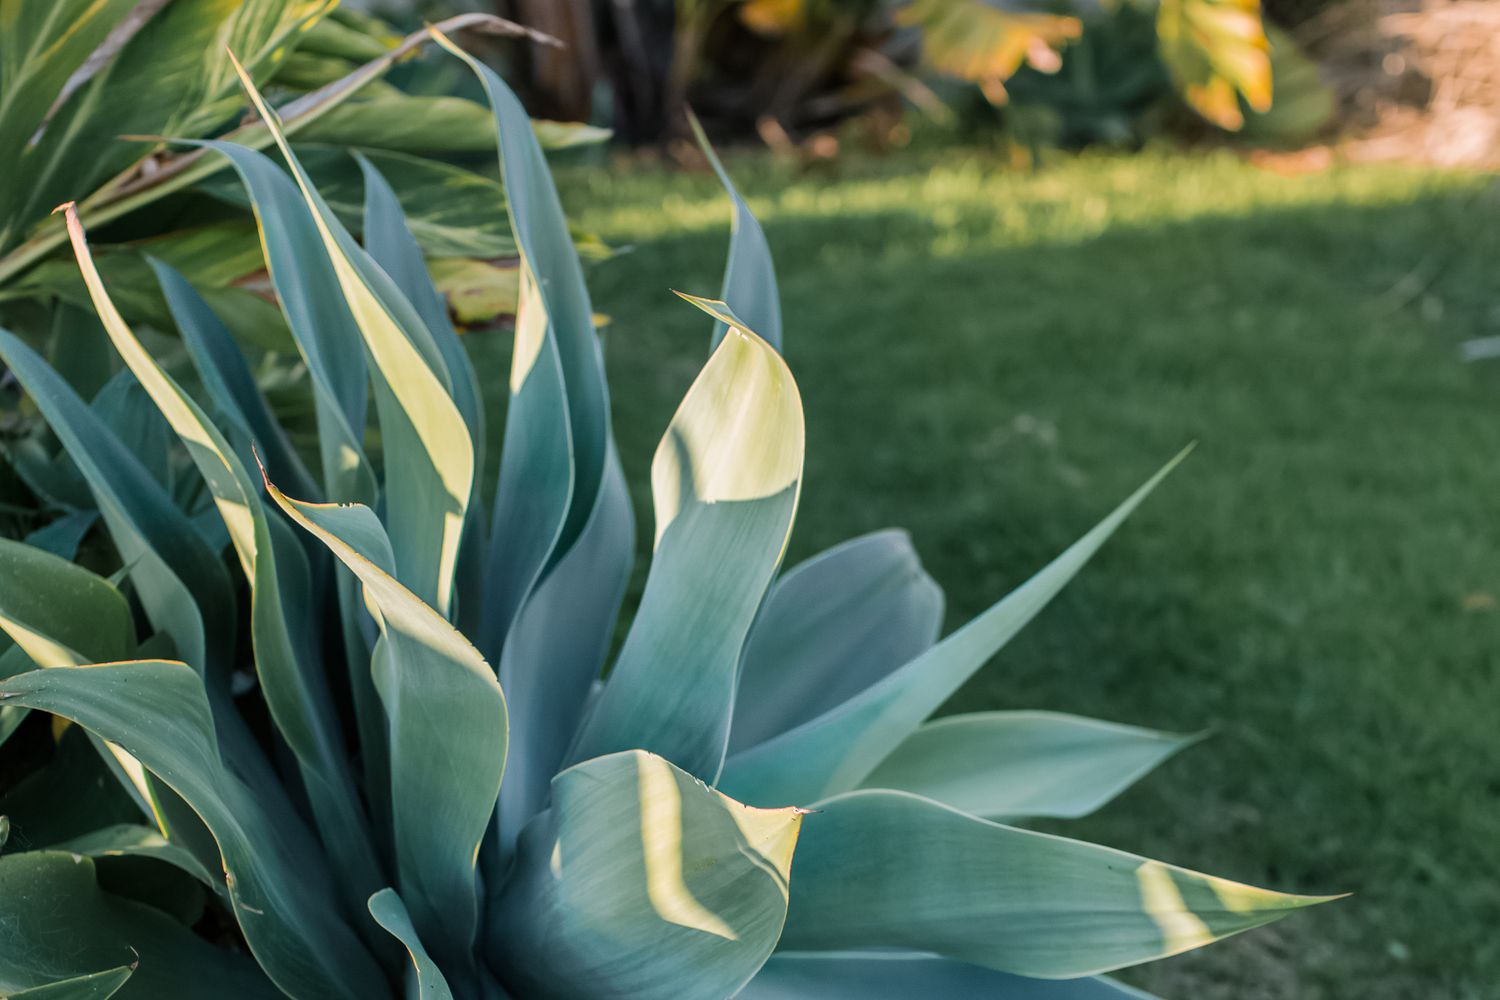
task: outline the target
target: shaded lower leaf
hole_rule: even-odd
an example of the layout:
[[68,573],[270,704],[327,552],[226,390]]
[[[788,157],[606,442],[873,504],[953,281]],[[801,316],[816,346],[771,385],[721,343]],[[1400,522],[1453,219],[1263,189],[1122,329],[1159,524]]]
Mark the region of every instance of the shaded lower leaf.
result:
[[780,947],[789,951],[835,951],[853,948],[888,948],[928,952],[1020,975],[1051,979],[1092,975],[1186,951],[1267,923],[1328,898],[1284,894],[1212,877],[1104,847],[992,823],[905,792],[857,791],[829,799],[808,822],[793,870],[794,895]]
[[[102,970],[135,967],[134,974],[112,994],[58,992],[57,997],[112,995],[123,1000],[197,1000],[205,983],[213,983],[216,991],[239,1000],[271,1000],[281,995],[251,961],[215,948],[167,916],[151,908],[104,892],[97,885],[92,861],[60,850],[0,855],[0,924],[8,929],[0,938],[0,996],[35,987],[61,988],[60,980],[89,976]],[[38,995],[55,1000],[55,995],[43,992]]]
[[268,811],[246,785],[226,768],[215,740],[215,730],[201,678],[185,664],[160,661],[136,661],[83,667],[64,667],[35,671],[0,682],[0,699],[65,717],[125,749],[187,802],[199,814],[219,845],[232,910],[259,965],[287,994],[299,1000],[360,999],[381,995],[386,987],[380,970],[336,908],[328,905],[335,892],[324,857],[310,834],[288,810]]
[[718,1000],[735,994],[771,954],[786,915],[788,875],[803,815],[796,809],[763,810],[746,807],[716,792],[656,755],[634,750],[586,761],[561,773],[553,780],[552,805],[523,832],[516,866],[491,933],[492,953],[500,957],[505,985],[519,997],[638,1000],[669,996],[683,1000]]
[[50,848],[93,858],[126,857],[149,858],[173,865],[211,888],[219,889],[223,879],[211,873],[187,850],[169,841],[155,830],[144,826],[128,824],[119,824],[99,829],[49,846]]
[[71,978],[11,993],[6,1000],[105,1000],[119,992],[134,972],[135,964],[116,967],[100,972]]

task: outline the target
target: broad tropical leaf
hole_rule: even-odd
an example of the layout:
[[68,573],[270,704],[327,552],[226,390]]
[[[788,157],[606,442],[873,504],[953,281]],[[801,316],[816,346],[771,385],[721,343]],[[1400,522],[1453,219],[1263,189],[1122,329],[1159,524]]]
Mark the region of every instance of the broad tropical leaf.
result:
[[1239,104],[1241,95],[1253,110],[1264,113],[1272,107],[1272,72],[1270,45],[1260,18],[1260,0],[1159,0],[1157,24],[1161,56],[1185,100],[1203,117],[1225,129],[1237,130],[1245,123]]

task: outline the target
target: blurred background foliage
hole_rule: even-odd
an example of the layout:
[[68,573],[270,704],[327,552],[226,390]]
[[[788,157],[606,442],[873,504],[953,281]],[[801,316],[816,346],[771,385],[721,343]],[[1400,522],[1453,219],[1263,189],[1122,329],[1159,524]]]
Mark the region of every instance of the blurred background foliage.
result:
[[[957,115],[1009,125],[1032,143],[1132,142],[1163,121],[1162,108],[1185,109],[1211,125],[1233,132],[1251,120],[1262,139],[1304,139],[1326,124],[1332,108],[1315,74],[1301,72],[1305,64],[1291,36],[1263,24],[1258,0],[705,0],[605,2],[592,0],[496,0],[496,10],[567,39],[569,52],[528,50],[513,73],[545,113],[573,119],[604,118],[630,143],[654,142],[681,132],[680,105],[689,102],[715,135],[759,135],[773,144],[795,142],[859,116],[894,117],[904,106],[940,120]],[[1269,113],[1277,75],[1287,76],[1277,115]]]

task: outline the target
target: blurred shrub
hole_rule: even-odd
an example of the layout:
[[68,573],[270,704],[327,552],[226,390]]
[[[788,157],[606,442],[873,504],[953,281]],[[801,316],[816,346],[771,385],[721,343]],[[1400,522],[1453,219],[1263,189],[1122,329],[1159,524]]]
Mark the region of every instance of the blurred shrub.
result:
[[1018,131],[1040,121],[1065,144],[1138,139],[1156,108],[1174,101],[1220,129],[1240,130],[1250,115],[1260,136],[1280,135],[1284,126],[1303,134],[1320,126],[1317,74],[1300,62],[1287,37],[1277,42],[1277,56],[1295,69],[1296,114],[1269,114],[1273,101],[1273,53],[1257,0],[676,0],[640,0],[627,4],[587,0],[497,0],[501,13],[566,38],[571,50],[585,54],[560,75],[558,57],[540,50],[518,79],[543,108],[565,108],[573,117],[606,111],[594,106],[596,93],[608,92],[614,125],[631,142],[658,141],[675,130],[686,102],[718,133],[803,137],[875,109],[911,106],[942,115],[944,81],[961,81],[992,106],[1013,108],[1001,118]]

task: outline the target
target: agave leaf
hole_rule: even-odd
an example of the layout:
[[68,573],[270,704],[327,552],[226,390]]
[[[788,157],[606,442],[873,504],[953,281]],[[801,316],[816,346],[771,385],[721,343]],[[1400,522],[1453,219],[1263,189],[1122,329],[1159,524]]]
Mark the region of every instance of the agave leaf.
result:
[[[11,831],[3,847],[12,852],[46,847],[109,825],[139,823],[143,814],[139,801],[115,780],[102,756],[97,752],[97,738],[80,727],[68,725],[55,737],[51,755],[44,765],[15,780],[0,797],[0,815],[5,815]],[[7,676],[15,676],[37,668],[23,654],[19,670]],[[0,661],[0,667],[10,667],[11,653],[19,653],[19,648],[13,647]],[[22,706],[0,702],[7,711],[30,712]],[[217,850],[208,853],[207,858],[217,866]]]
[[106,1000],[118,993],[132,975],[136,966],[132,964],[58,981],[9,994],[9,1000]]
[[171,426],[209,486],[251,590],[251,633],[257,673],[265,700],[279,731],[295,754],[317,824],[327,844],[339,845],[332,858],[342,887],[352,900],[364,900],[380,883],[379,865],[349,769],[325,676],[310,644],[312,604],[305,573],[278,572],[278,561],[285,565],[294,548],[277,546],[257,488],[237,456],[207,415],[150,356],[116,309],[94,265],[74,206],[68,205],[66,219],[76,257],[105,328],[120,355]]
[[809,559],[783,574],[774,584],[749,635],[741,661],[730,744],[731,755],[823,714],[933,646],[943,621],[944,601],[941,589],[923,569],[905,531],[886,530],[852,539]]
[[368,156],[356,152],[355,157],[361,170],[365,187],[363,236],[366,250],[416,310],[434,341],[452,378],[453,399],[469,429],[476,467],[483,468],[484,422],[479,384],[471,363],[449,319],[445,304],[433,287],[421,249],[410,228],[395,190]]
[[907,1000],[914,997],[950,998],[957,1000],[1156,1000],[1145,993],[1101,977],[1065,980],[1031,979],[965,963],[917,954],[879,953],[817,954],[780,953],[773,956],[736,1000]]
[[716,792],[658,756],[637,750],[590,760],[562,772],[554,779],[551,806],[523,832],[515,875],[505,890],[495,930],[507,982],[525,996],[640,1000],[665,996],[690,1000],[718,1000],[735,994],[771,954],[786,915],[788,874],[802,821],[799,809],[751,810]]
[[506,656],[518,666],[534,665],[537,681],[524,695],[527,714],[525,752],[512,754],[502,791],[499,821],[500,845],[507,852],[523,826],[544,803],[552,779],[563,761],[604,662],[613,633],[613,626],[629,577],[634,552],[635,530],[628,489],[617,452],[611,445],[601,492],[593,514],[573,547],[535,589],[506,641]]
[[372,895],[368,902],[368,908],[374,919],[406,948],[416,979],[416,995],[424,1000],[453,1000],[452,994],[445,978],[422,944],[401,897],[392,889],[386,888]]
[[372,661],[376,686],[388,716],[395,854],[399,890],[421,939],[436,951],[445,969],[456,975],[470,967],[478,919],[476,853],[497,801],[506,754],[507,718],[505,699],[492,669],[468,641],[438,613],[395,580],[393,548],[374,513],[362,505],[318,505],[291,500],[267,482],[271,496],[293,520],[321,540],[362,582],[366,601],[382,632]]
[[338,281],[316,226],[294,184],[265,155],[230,142],[205,142],[198,145],[221,153],[241,177],[254,209],[269,273],[312,383],[317,413],[325,497],[348,502],[374,502],[376,483],[362,446],[367,408],[367,371],[359,332],[342,297],[328,294]]
[[171,430],[132,374],[123,369],[110,379],[91,402],[91,408],[118,436],[125,447],[140,461],[167,492],[176,496],[175,473],[171,466],[170,444],[172,436]]
[[[500,180],[424,156],[370,148],[359,155],[370,161],[391,184],[411,231],[426,254],[434,256],[463,256],[483,258],[514,257],[516,251],[505,209],[503,189]],[[363,224],[365,195],[363,175],[347,148],[297,143],[297,155],[324,200],[348,230],[358,232]],[[233,181],[222,177],[199,186],[207,193],[230,204],[245,204],[244,195]]]
[[228,577],[216,553],[206,546],[171,498],[115,434],[31,349],[9,332],[0,329],[0,358],[21,381],[85,478],[149,620],[203,676],[218,729],[234,767],[264,793],[280,787],[243,720],[233,706],[229,686],[229,666],[234,636],[233,597]]
[[[337,501],[375,504],[378,486],[363,447],[368,398],[368,375],[361,335],[342,296],[328,293],[339,283],[316,224],[295,184],[264,155],[235,143],[204,143],[204,147],[221,153],[237,172],[253,206],[271,279],[311,381],[317,422],[323,489],[314,496]],[[347,667],[372,810],[378,817],[389,817],[389,783],[384,718],[368,669],[368,651],[361,627],[365,618],[352,575],[340,568],[336,572],[341,625],[347,653]]]
[[837,796],[822,803],[799,848],[792,876],[797,889],[779,947],[789,951],[834,951],[850,948],[890,948],[928,952],[1024,976],[1057,980],[1092,975],[1186,951],[1273,921],[1297,909],[1332,898],[1283,894],[1224,880],[1103,847],[988,822],[909,793],[867,790]]
[[732,325],[730,334],[720,344],[684,398],[656,452],[651,473],[656,513],[656,549],[640,607],[604,690],[581,731],[574,753],[575,760],[635,747],[653,750],[694,774],[713,779],[719,772],[727,745],[739,659],[748,632],[785,549],[800,492],[804,443],[803,413],[796,384],[780,355],[718,303],[688,298]]
[[172,865],[216,891],[223,888],[222,880],[214,875],[190,852],[165,838],[157,831],[145,826],[129,824],[116,824],[48,846],[52,849],[92,858],[129,856],[154,859]]
[[451,612],[454,576],[475,471],[474,450],[467,426],[452,397],[452,378],[430,333],[391,279],[349,235],[317,193],[286,140],[274,113],[242,69],[241,81],[289,165],[315,223],[345,299],[363,337],[375,373],[386,470],[385,512],[398,578],[422,600],[447,617]]
[[[319,847],[291,810],[272,811],[226,767],[215,740],[215,728],[201,678],[183,663],[143,660],[83,667],[64,667],[30,672],[0,682],[0,699],[65,717],[123,748],[169,786],[199,814],[218,843],[233,913],[258,964],[281,989],[298,1000],[359,999],[383,995],[387,987],[380,969],[330,899],[337,897]],[[219,981],[207,976],[188,980],[197,985]]]
[[13,997],[15,992],[126,965],[135,969],[128,982],[113,995],[124,1000],[184,1000],[201,996],[202,984],[211,983],[225,995],[255,1000],[280,996],[251,961],[214,947],[156,909],[106,893],[97,885],[91,860],[61,851],[38,851],[0,856],[0,921],[9,929],[0,939],[0,993]]
[[[521,288],[505,440],[492,530],[489,596],[495,631],[481,638],[482,648],[501,650],[506,632],[542,573],[553,566],[573,546],[599,499],[610,439],[608,401],[590,301],[581,268],[554,185],[527,115],[512,91],[494,73],[434,29],[438,42],[465,61],[477,75],[492,106],[511,225],[521,259]],[[501,656],[502,683],[511,668]]]
[[[729,310],[741,317],[778,352],[782,350],[782,322],[778,287],[769,247],[762,228],[739,193],[712,147],[695,115],[688,111],[688,120],[699,145],[732,201],[734,208],[730,245],[721,295]],[[721,320],[715,323],[711,344],[716,348],[727,332],[729,326]]]
[[102,578],[64,558],[23,543],[0,538],[0,626],[38,666],[105,661],[124,657],[135,647],[134,630],[128,605],[118,590]]
[[533,125],[514,94],[494,73],[437,33],[438,41],[465,61],[478,76],[492,108],[511,227],[520,255],[520,281],[509,401],[486,573],[487,626],[479,634],[480,648],[499,658],[500,682],[515,697],[515,779],[503,785],[496,846],[504,852],[540,803],[577,723],[590,684],[599,674],[634,553],[633,520],[611,433],[601,350],[578,255]]
[[[469,430],[475,470],[483,470],[485,446],[484,409],[478,380],[465,348],[460,344],[442,296],[435,290],[422,253],[393,188],[364,154],[355,154],[366,184],[363,223],[365,249],[389,276],[421,317],[451,376],[453,400]],[[454,616],[467,631],[481,621],[490,611],[481,600],[484,571],[485,543],[478,475],[473,476],[466,512],[466,522],[455,572],[457,592],[471,595],[467,606],[460,608]]]
[[[2,672],[9,677],[34,667],[72,666],[123,658],[135,647],[133,622],[127,601],[111,583],[65,559],[21,543],[0,539],[0,628],[25,656]],[[156,814],[164,829],[171,829],[169,818],[186,818],[189,826],[195,825],[191,817],[180,817],[141,774],[139,764],[124,751],[94,738],[93,742],[102,759],[144,812]],[[23,708],[1,707],[8,736],[27,714]]]
[[[231,332],[182,274],[162,261],[149,259],[170,311],[201,380],[216,410],[262,454],[272,474],[313,494],[321,492],[274,416]],[[242,465],[246,456],[239,455]]]
[[1153,489],[1188,453],[1183,451],[1095,527],[1015,591],[926,652],[837,707],[800,726],[735,756],[727,763],[721,785],[727,792],[749,802],[812,802],[856,786],[898,745],[1025,625],[1055,596]]
[[75,557],[83,539],[98,520],[98,512],[94,510],[83,510],[66,513],[42,527],[28,534],[24,540],[27,544],[71,561]]
[[1175,753],[1197,741],[1198,736],[1173,734],[1049,712],[1003,711],[951,716],[928,723],[913,733],[862,782],[862,787],[908,791],[975,815],[993,819],[1029,817],[1076,818],[1094,812]]

